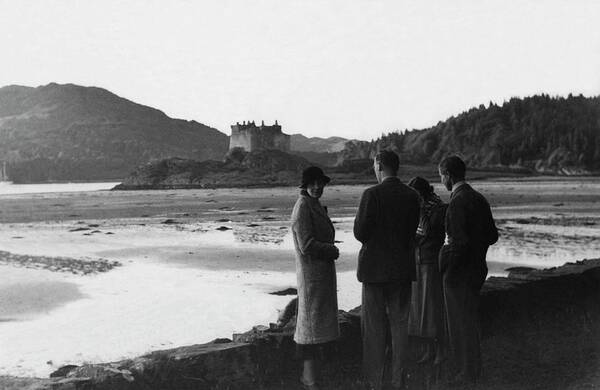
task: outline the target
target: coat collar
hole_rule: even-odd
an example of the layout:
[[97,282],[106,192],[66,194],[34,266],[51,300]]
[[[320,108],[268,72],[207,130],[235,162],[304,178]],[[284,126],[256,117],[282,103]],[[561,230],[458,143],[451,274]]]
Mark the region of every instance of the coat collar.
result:
[[465,180],[461,180],[463,181],[455,182],[457,183],[453,184],[452,189],[453,192],[457,190],[460,187],[466,184],[467,184]]
[[381,184],[388,183],[396,183],[400,182],[400,179],[396,176],[389,176],[382,180]]
[[456,183],[454,188],[453,189],[450,197],[451,199],[461,192],[466,191],[472,189],[472,188],[467,182],[463,181],[462,182]]
[[318,214],[325,218],[331,226],[333,229],[333,225],[324,206],[322,206],[319,200],[312,197],[304,190],[300,192],[300,197],[304,199],[309,205],[311,209],[315,211]]

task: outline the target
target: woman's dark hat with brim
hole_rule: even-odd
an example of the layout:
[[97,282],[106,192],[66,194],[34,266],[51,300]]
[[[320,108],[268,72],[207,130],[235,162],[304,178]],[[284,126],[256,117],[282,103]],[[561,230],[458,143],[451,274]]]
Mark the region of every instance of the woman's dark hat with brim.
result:
[[412,187],[413,188],[423,196],[426,195],[433,193],[434,189],[427,180],[421,177],[418,176],[413,178],[409,181],[408,186]]
[[326,176],[321,168],[314,166],[312,166],[305,169],[302,173],[302,180],[300,188],[306,188],[309,184],[313,183],[318,180],[322,180],[326,184],[330,182],[330,177]]

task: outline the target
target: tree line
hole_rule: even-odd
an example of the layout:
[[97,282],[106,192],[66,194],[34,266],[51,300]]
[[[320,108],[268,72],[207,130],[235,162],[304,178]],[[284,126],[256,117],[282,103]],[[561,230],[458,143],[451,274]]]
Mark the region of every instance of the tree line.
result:
[[600,97],[586,97],[582,96],[554,97],[543,94],[525,98],[512,98],[501,105],[490,102],[488,106],[480,105],[424,130],[394,131],[370,142],[349,144],[342,154],[344,160],[363,158],[367,154],[371,155],[377,150],[389,148],[397,152],[404,164],[423,164],[436,163],[449,153],[460,153],[472,167],[501,167],[526,168],[537,171],[559,171],[569,166],[589,171],[600,171]]

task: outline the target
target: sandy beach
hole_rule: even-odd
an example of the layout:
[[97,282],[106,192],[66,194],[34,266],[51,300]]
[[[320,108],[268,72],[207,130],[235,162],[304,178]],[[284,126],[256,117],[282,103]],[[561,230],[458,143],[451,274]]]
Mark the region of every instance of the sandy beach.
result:
[[[116,360],[134,356],[156,349],[204,342],[247,330],[254,325],[272,323],[290,298],[268,293],[295,286],[294,252],[289,229],[289,216],[298,191],[294,188],[158,191],[90,191],[0,195],[0,268],[4,276],[0,282],[0,375],[45,376],[62,365]],[[501,233],[501,241],[489,250],[488,258],[491,275],[505,275],[507,268],[518,266],[545,268],[584,258],[598,257],[600,246],[596,239],[600,230],[600,178],[560,179],[476,181],[472,184],[489,198]],[[360,304],[360,287],[354,275],[359,244],[352,236],[352,225],[357,203],[365,186],[335,186],[327,187],[322,203],[326,205],[335,224],[341,255],[337,263],[340,309],[348,310]],[[437,185],[436,190],[446,200],[449,195]]]

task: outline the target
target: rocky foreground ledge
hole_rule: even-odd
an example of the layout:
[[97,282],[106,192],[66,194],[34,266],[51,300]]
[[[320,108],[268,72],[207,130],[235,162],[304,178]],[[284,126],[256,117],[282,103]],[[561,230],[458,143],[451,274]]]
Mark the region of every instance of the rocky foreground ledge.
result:
[[[487,280],[482,293],[481,307],[482,345],[484,364],[484,376],[475,389],[579,389],[600,388],[600,259],[565,264],[561,267],[543,270],[536,270],[524,268],[515,269],[505,278],[493,277]],[[107,389],[117,390],[150,389],[262,389],[299,388],[297,382],[300,362],[294,359],[293,326],[282,329],[258,326],[246,333],[233,335],[232,339],[218,339],[209,343],[153,352],[137,358],[112,363],[77,366],[66,366],[54,373],[50,379],[36,379],[0,378],[0,385],[6,382],[5,388],[40,389]],[[340,312],[339,318],[342,336],[339,345],[339,360],[324,366],[325,377],[330,378],[324,387],[359,389],[360,327],[359,307],[349,312]],[[411,388],[422,388],[419,379],[419,367],[415,364],[411,370]]]

